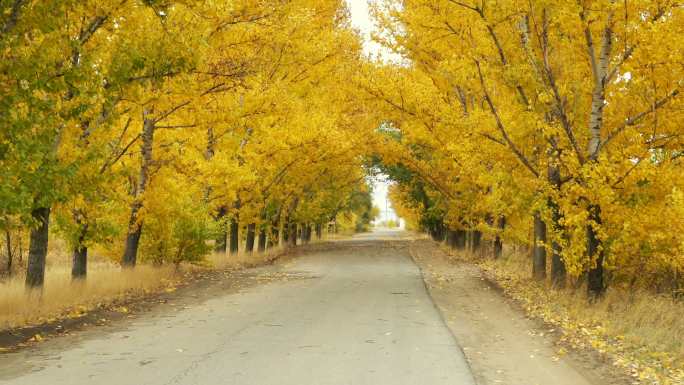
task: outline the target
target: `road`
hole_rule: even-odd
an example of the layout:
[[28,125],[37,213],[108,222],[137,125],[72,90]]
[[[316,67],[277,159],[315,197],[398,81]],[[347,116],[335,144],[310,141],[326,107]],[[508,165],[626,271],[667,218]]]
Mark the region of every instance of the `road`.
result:
[[263,283],[237,291],[219,292],[207,300],[187,301],[187,305],[171,309],[154,311],[106,328],[96,328],[47,341],[35,347],[0,357],[0,382],[20,385],[141,384],[151,385],[192,384],[288,385],[441,384],[471,385],[474,380],[462,350],[447,327],[427,292],[419,270],[409,256],[407,242],[386,239],[393,233],[375,233],[369,236],[338,242],[329,250],[308,253],[285,263],[249,271],[264,277]]

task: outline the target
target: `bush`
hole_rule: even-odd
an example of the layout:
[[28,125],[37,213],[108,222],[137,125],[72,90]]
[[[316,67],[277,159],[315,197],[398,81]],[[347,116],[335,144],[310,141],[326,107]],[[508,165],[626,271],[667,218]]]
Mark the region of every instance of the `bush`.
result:
[[157,265],[172,263],[177,265],[182,262],[201,263],[211,251],[210,241],[214,236],[216,225],[210,215],[207,207],[202,199],[197,199],[191,191],[174,190],[168,186],[161,186],[159,191],[154,192],[155,199],[146,201],[141,242],[141,259]]

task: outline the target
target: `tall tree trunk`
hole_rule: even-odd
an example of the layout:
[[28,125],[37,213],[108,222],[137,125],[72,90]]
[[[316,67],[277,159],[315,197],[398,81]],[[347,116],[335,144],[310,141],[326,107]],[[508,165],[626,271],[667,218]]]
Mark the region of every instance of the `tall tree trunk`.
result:
[[256,226],[254,223],[250,223],[247,227],[246,242],[246,252],[251,254],[252,253],[254,249],[256,230]]
[[[552,258],[551,259],[551,279],[554,287],[561,288],[565,286],[567,272],[565,264],[561,254],[562,254],[562,245],[556,240],[552,240],[551,245]],[[556,234],[563,231],[561,223],[561,214],[557,203],[550,199],[548,203],[552,213],[552,222],[553,230]]]
[[494,258],[497,259],[501,257],[503,252],[502,234],[505,229],[506,223],[506,219],[503,215],[498,218],[497,224],[498,230],[495,237],[493,250]]
[[230,246],[229,250],[231,255],[237,254],[239,250],[239,221],[236,213],[231,217],[230,224]]
[[150,168],[153,160],[152,156],[155,128],[155,121],[152,117],[153,109],[146,108],[143,113],[143,121],[142,146],[141,151],[142,153],[138,184],[134,192],[134,198],[132,204],[124,253],[121,263],[123,267],[133,267],[136,265],[138,248],[142,230],[142,221],[138,217],[139,213],[143,206],[143,199],[148,183]]
[[297,237],[298,227],[296,223],[292,222],[288,224],[289,227],[288,232],[289,236],[288,237],[288,244],[293,247],[297,245]]
[[282,236],[284,246],[289,244],[290,234],[290,225],[289,216],[290,215],[286,216],[285,220],[282,226]]
[[20,266],[23,262],[23,247],[22,232],[23,231],[19,230],[18,235],[18,262]]
[[218,229],[215,240],[214,251],[217,253],[225,254],[227,249],[228,237],[228,225],[225,220],[227,215],[228,211],[226,206],[221,206],[215,215],[214,218],[218,225]]
[[317,240],[321,240],[322,236],[322,224],[320,223],[316,223],[315,228],[316,238]]
[[127,267],[134,267],[137,262],[137,253],[141,236],[142,228],[142,224],[135,224],[135,217],[139,208],[138,209],[132,210],[132,214],[129,223],[129,231],[126,238],[124,253],[122,260],[122,266]]
[[258,252],[262,253],[266,250],[267,240],[267,233],[266,229],[267,225],[263,223],[260,227],[259,231],[258,242],[258,249],[257,247]]
[[38,288],[42,288],[44,280],[46,258],[48,246],[49,220],[51,209],[47,207],[41,207],[33,210],[31,214],[33,218],[39,225],[30,231],[30,238],[28,259],[26,279],[26,286],[31,289]]
[[458,233],[454,230],[449,229],[447,230],[446,241],[447,245],[451,248],[456,248]]
[[[562,253],[562,246],[557,240],[558,235],[563,233],[563,227],[561,223],[561,212],[558,204],[551,196],[547,200],[547,204],[551,211],[551,229],[553,238],[551,242],[551,279],[554,287],[564,287],[566,279],[566,267],[561,255]],[[548,152],[549,160],[549,165],[547,171],[547,180],[556,192],[560,191],[562,183],[561,178],[561,173],[559,165],[561,161],[560,156],[560,152],[557,147],[557,139],[554,135],[550,140],[552,144]]]
[[312,225],[308,223],[307,222],[306,229],[306,241],[308,244],[311,240],[312,236]]
[[[609,67],[612,55],[613,35],[613,15],[612,10],[608,15],[601,41],[601,46],[598,59],[597,60],[591,30],[587,26],[585,32],[586,42],[592,68],[594,85],[592,96],[591,110],[588,127],[589,139],[587,151],[587,157],[590,162],[597,162],[602,144],[601,132],[603,125],[603,116],[606,103],[605,96],[606,87],[609,83]],[[598,236],[596,226],[601,225],[601,214],[600,207],[596,205],[588,206],[589,214],[589,222],[586,229],[587,237],[587,253],[592,264],[587,274],[588,282],[588,294],[591,300],[601,296],[605,290],[605,285],[603,271],[604,251],[601,246],[601,241]]]
[[77,243],[74,248],[72,256],[72,267],[71,276],[73,280],[85,279],[87,274],[87,262],[88,248],[84,244],[88,228],[86,224],[82,224],[84,225],[80,225],[79,234]]
[[471,246],[472,250],[474,253],[479,251],[481,247],[482,236],[482,232],[478,230],[474,230],[473,232],[472,230],[472,237]]
[[534,218],[534,233],[533,256],[533,278],[539,280],[544,280],[546,277],[546,234],[547,231],[546,226],[539,213],[535,213]]
[[275,246],[279,246],[280,240],[280,230],[282,210],[282,206],[280,206],[278,210],[277,214],[271,221],[269,228],[267,247],[271,248]]
[[12,276],[13,252],[12,254],[11,240],[11,236],[10,231],[11,230],[7,229],[5,230],[5,234],[7,249],[7,255],[8,259],[7,264],[7,269],[8,275]]
[[72,273],[71,271],[72,280],[81,280],[86,278],[87,272],[87,259],[88,249],[85,245],[80,245],[75,248],[73,252],[72,261]]
[[269,225],[269,230],[267,240],[267,248],[271,248],[279,245],[280,237],[280,230],[278,222],[274,225],[272,222],[270,226]]
[[596,205],[592,205],[588,207],[590,223],[587,226],[587,250],[589,258],[592,263],[587,275],[588,283],[588,294],[591,299],[599,298],[605,292],[604,271],[603,266],[604,256],[604,252],[601,246],[601,242],[598,236],[596,227],[602,224],[600,207]]
[[458,249],[462,250],[466,249],[467,239],[467,234],[465,230],[461,229],[457,230],[456,229],[456,234],[455,247]]

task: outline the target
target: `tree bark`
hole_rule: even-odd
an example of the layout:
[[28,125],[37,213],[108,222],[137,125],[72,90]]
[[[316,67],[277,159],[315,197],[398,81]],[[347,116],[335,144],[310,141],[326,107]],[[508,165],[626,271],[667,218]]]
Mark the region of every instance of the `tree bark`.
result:
[[456,248],[458,233],[454,230],[449,229],[447,230],[446,241],[447,245],[451,248]]
[[[138,223],[132,231],[129,230],[126,240],[124,254],[122,260],[122,266],[127,267],[135,267],[137,260],[137,252],[139,245],[141,235],[142,225]],[[130,220],[134,220],[133,214]]]
[[[567,272],[565,264],[561,254],[562,254],[562,245],[556,240],[552,240],[551,245],[552,258],[551,259],[551,279],[554,287],[561,288],[565,286]],[[552,211],[552,224],[554,232],[558,233],[563,231],[561,223],[561,214],[557,203],[549,199],[549,205]]]
[[587,226],[587,250],[589,258],[592,264],[587,274],[588,286],[588,294],[591,299],[596,299],[600,297],[604,294],[605,290],[603,262],[604,260],[604,252],[601,246],[601,242],[598,236],[596,226],[602,225],[600,207],[596,205],[592,205],[588,207],[590,223]]
[[547,230],[546,226],[539,213],[535,213],[534,218],[534,233],[533,256],[533,278],[537,280],[544,280],[546,277],[546,250],[545,246],[546,242]]
[[257,248],[258,252],[262,253],[266,250],[267,240],[267,236],[266,225],[261,225],[260,227],[258,239],[258,244]]
[[251,254],[253,252],[254,248],[256,232],[256,226],[254,223],[250,223],[247,227],[246,242],[246,252]]
[[85,279],[87,274],[87,262],[88,248],[84,244],[86,236],[87,230],[87,225],[81,225],[80,231],[77,243],[73,250],[72,259],[72,267],[71,276],[73,280]]
[[81,280],[86,278],[87,272],[87,260],[88,248],[83,245],[79,245],[74,249],[72,259],[72,273],[71,271],[72,280]]
[[308,243],[311,241],[312,237],[312,226],[311,224],[307,224],[305,228],[306,228],[306,243]]
[[48,246],[49,220],[51,209],[47,207],[41,207],[33,210],[31,214],[34,220],[38,221],[38,226],[32,229],[30,233],[29,253],[28,256],[26,280],[26,285],[28,289],[42,288],[44,281],[46,257]]
[[11,240],[11,236],[10,231],[8,228],[5,232],[6,241],[7,249],[7,255],[8,259],[7,264],[7,269],[8,275],[12,276],[13,252],[12,254]]
[[321,240],[322,236],[322,224],[320,223],[316,223],[315,228],[316,238],[317,240]]
[[239,221],[236,213],[231,217],[230,224],[230,244],[229,251],[231,255],[237,254],[239,250]]
[[479,251],[481,247],[482,233],[482,232],[478,230],[476,230],[472,231],[471,249],[474,253]]
[[503,252],[502,234],[505,229],[506,223],[506,219],[503,215],[498,218],[497,225],[498,231],[495,237],[493,251],[494,258],[497,259],[501,257]]
[[279,245],[280,237],[280,231],[279,226],[276,222],[275,226],[273,223],[269,226],[269,230],[267,240],[267,248],[271,248]]
[[134,192],[134,198],[132,203],[124,254],[121,263],[123,267],[133,267],[136,265],[138,248],[142,229],[142,222],[138,215],[143,206],[143,199],[148,183],[150,168],[153,160],[152,153],[155,129],[155,121],[151,116],[153,109],[145,109],[143,113],[143,121],[142,144],[141,152],[142,154],[138,184]]
[[227,214],[227,207],[221,206],[218,211],[214,217],[215,221],[218,222],[218,231],[216,236],[214,249],[216,253],[225,254],[227,250],[228,232],[228,226],[225,221],[225,217]]
[[465,230],[461,229],[457,230],[456,229],[456,234],[455,247],[458,249],[463,250],[466,248],[467,238],[467,234]]
[[298,228],[297,223],[293,222],[288,224],[289,227],[288,232],[288,244],[293,247],[297,245],[297,234]]

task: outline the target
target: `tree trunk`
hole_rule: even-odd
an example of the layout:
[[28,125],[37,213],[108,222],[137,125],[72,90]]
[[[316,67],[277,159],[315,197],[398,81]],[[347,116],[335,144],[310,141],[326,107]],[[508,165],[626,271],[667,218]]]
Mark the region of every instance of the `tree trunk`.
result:
[[87,225],[81,225],[80,231],[77,244],[74,248],[72,256],[72,268],[71,275],[73,280],[85,279],[87,272],[87,262],[88,248],[84,244],[86,236],[87,230]]
[[308,225],[306,224],[302,224],[301,227],[301,238],[302,244],[304,244],[308,243],[308,235],[307,233],[308,229]]
[[288,232],[288,244],[293,247],[297,245],[297,235],[298,227],[296,223],[293,222],[288,224],[289,227]]
[[270,228],[267,239],[267,248],[271,248],[279,245],[280,237],[280,229],[278,225],[271,225]]
[[322,236],[322,224],[320,223],[316,223],[315,228],[316,238],[317,240],[321,240]]
[[8,228],[5,232],[6,241],[7,249],[7,255],[8,259],[7,264],[7,269],[8,275],[12,275],[13,253],[12,254],[11,240],[11,236],[10,231]]
[[482,237],[482,232],[478,230],[474,230],[473,232],[472,230],[472,239],[471,244],[472,252],[476,253],[480,250]]
[[266,225],[261,225],[260,227],[258,239],[258,252],[263,253],[266,249],[267,242],[267,238]]
[[72,263],[72,273],[71,271],[72,280],[81,280],[86,278],[87,272],[87,259],[88,249],[85,245],[80,245],[75,248],[73,252]]
[[142,144],[141,153],[142,153],[138,184],[134,192],[134,198],[132,203],[124,254],[121,263],[123,267],[135,267],[137,260],[137,254],[142,228],[142,221],[137,217],[143,205],[142,200],[148,184],[149,174],[149,170],[152,163],[152,152],[155,129],[155,121],[151,116],[154,110],[146,108],[143,113],[143,121]]
[[456,248],[457,241],[458,235],[457,231],[449,229],[447,231],[446,241],[447,245],[451,248]]
[[587,226],[587,250],[589,258],[592,264],[587,274],[588,286],[588,294],[591,299],[596,299],[602,296],[605,290],[603,263],[604,257],[604,252],[601,247],[601,241],[598,237],[597,230],[594,226],[601,226],[601,216],[600,207],[592,204],[589,208],[589,218],[590,222]]
[[[552,232],[551,251],[551,280],[554,287],[560,288],[565,286],[566,276],[566,269],[565,264],[561,256],[562,252],[562,245],[557,241],[559,234],[563,233],[563,227],[561,223],[561,212],[558,204],[551,196],[547,200],[547,204],[551,211],[551,228]],[[551,141],[552,146],[549,150],[549,165],[547,171],[547,177],[549,184],[553,187],[556,192],[559,192],[562,184],[561,179],[561,173],[559,165],[561,161],[560,157],[560,153],[556,145],[557,141],[554,136]]]
[[236,214],[231,217],[230,224],[230,246],[229,250],[231,255],[237,254],[239,250],[239,223],[238,218]]
[[282,234],[283,244],[287,245],[289,244],[290,232],[290,226],[289,217],[286,217],[285,221],[282,227]]
[[127,267],[135,267],[137,260],[137,252],[141,235],[142,225],[138,224],[134,229],[127,234],[124,253],[122,260],[122,266]]
[[18,263],[21,265],[23,261],[23,247],[22,232],[23,231],[19,230],[18,235]]
[[246,242],[246,252],[251,254],[252,253],[254,249],[256,230],[256,226],[254,223],[250,223],[247,227]]
[[539,280],[544,280],[546,277],[546,234],[547,231],[546,226],[539,213],[535,213],[534,218],[534,233],[533,256],[533,278]]
[[506,219],[503,215],[498,218],[497,225],[498,231],[495,237],[493,248],[493,254],[495,259],[501,258],[503,251],[502,233],[505,229],[506,223]]
[[457,230],[456,229],[456,234],[455,247],[458,249],[463,250],[466,248],[467,238],[467,234],[465,230],[461,229]]
[[34,220],[38,221],[38,226],[32,229],[30,233],[29,251],[28,258],[26,280],[26,285],[28,289],[38,288],[42,288],[44,280],[46,258],[48,246],[49,220],[51,208],[47,207],[41,207],[33,210],[31,214]]
[[227,206],[221,206],[218,211],[214,217],[219,226],[215,241],[215,245],[214,249],[216,253],[225,254],[227,249],[228,233],[228,226],[225,221],[225,217],[227,214]]
[[[561,288],[565,286],[567,272],[566,271],[566,267],[561,255],[562,253],[562,245],[557,241],[552,239],[551,246],[552,257],[551,260],[551,279],[554,287]],[[558,205],[550,199],[549,201],[549,205],[552,211],[552,225],[555,233],[562,232],[561,217]]]

